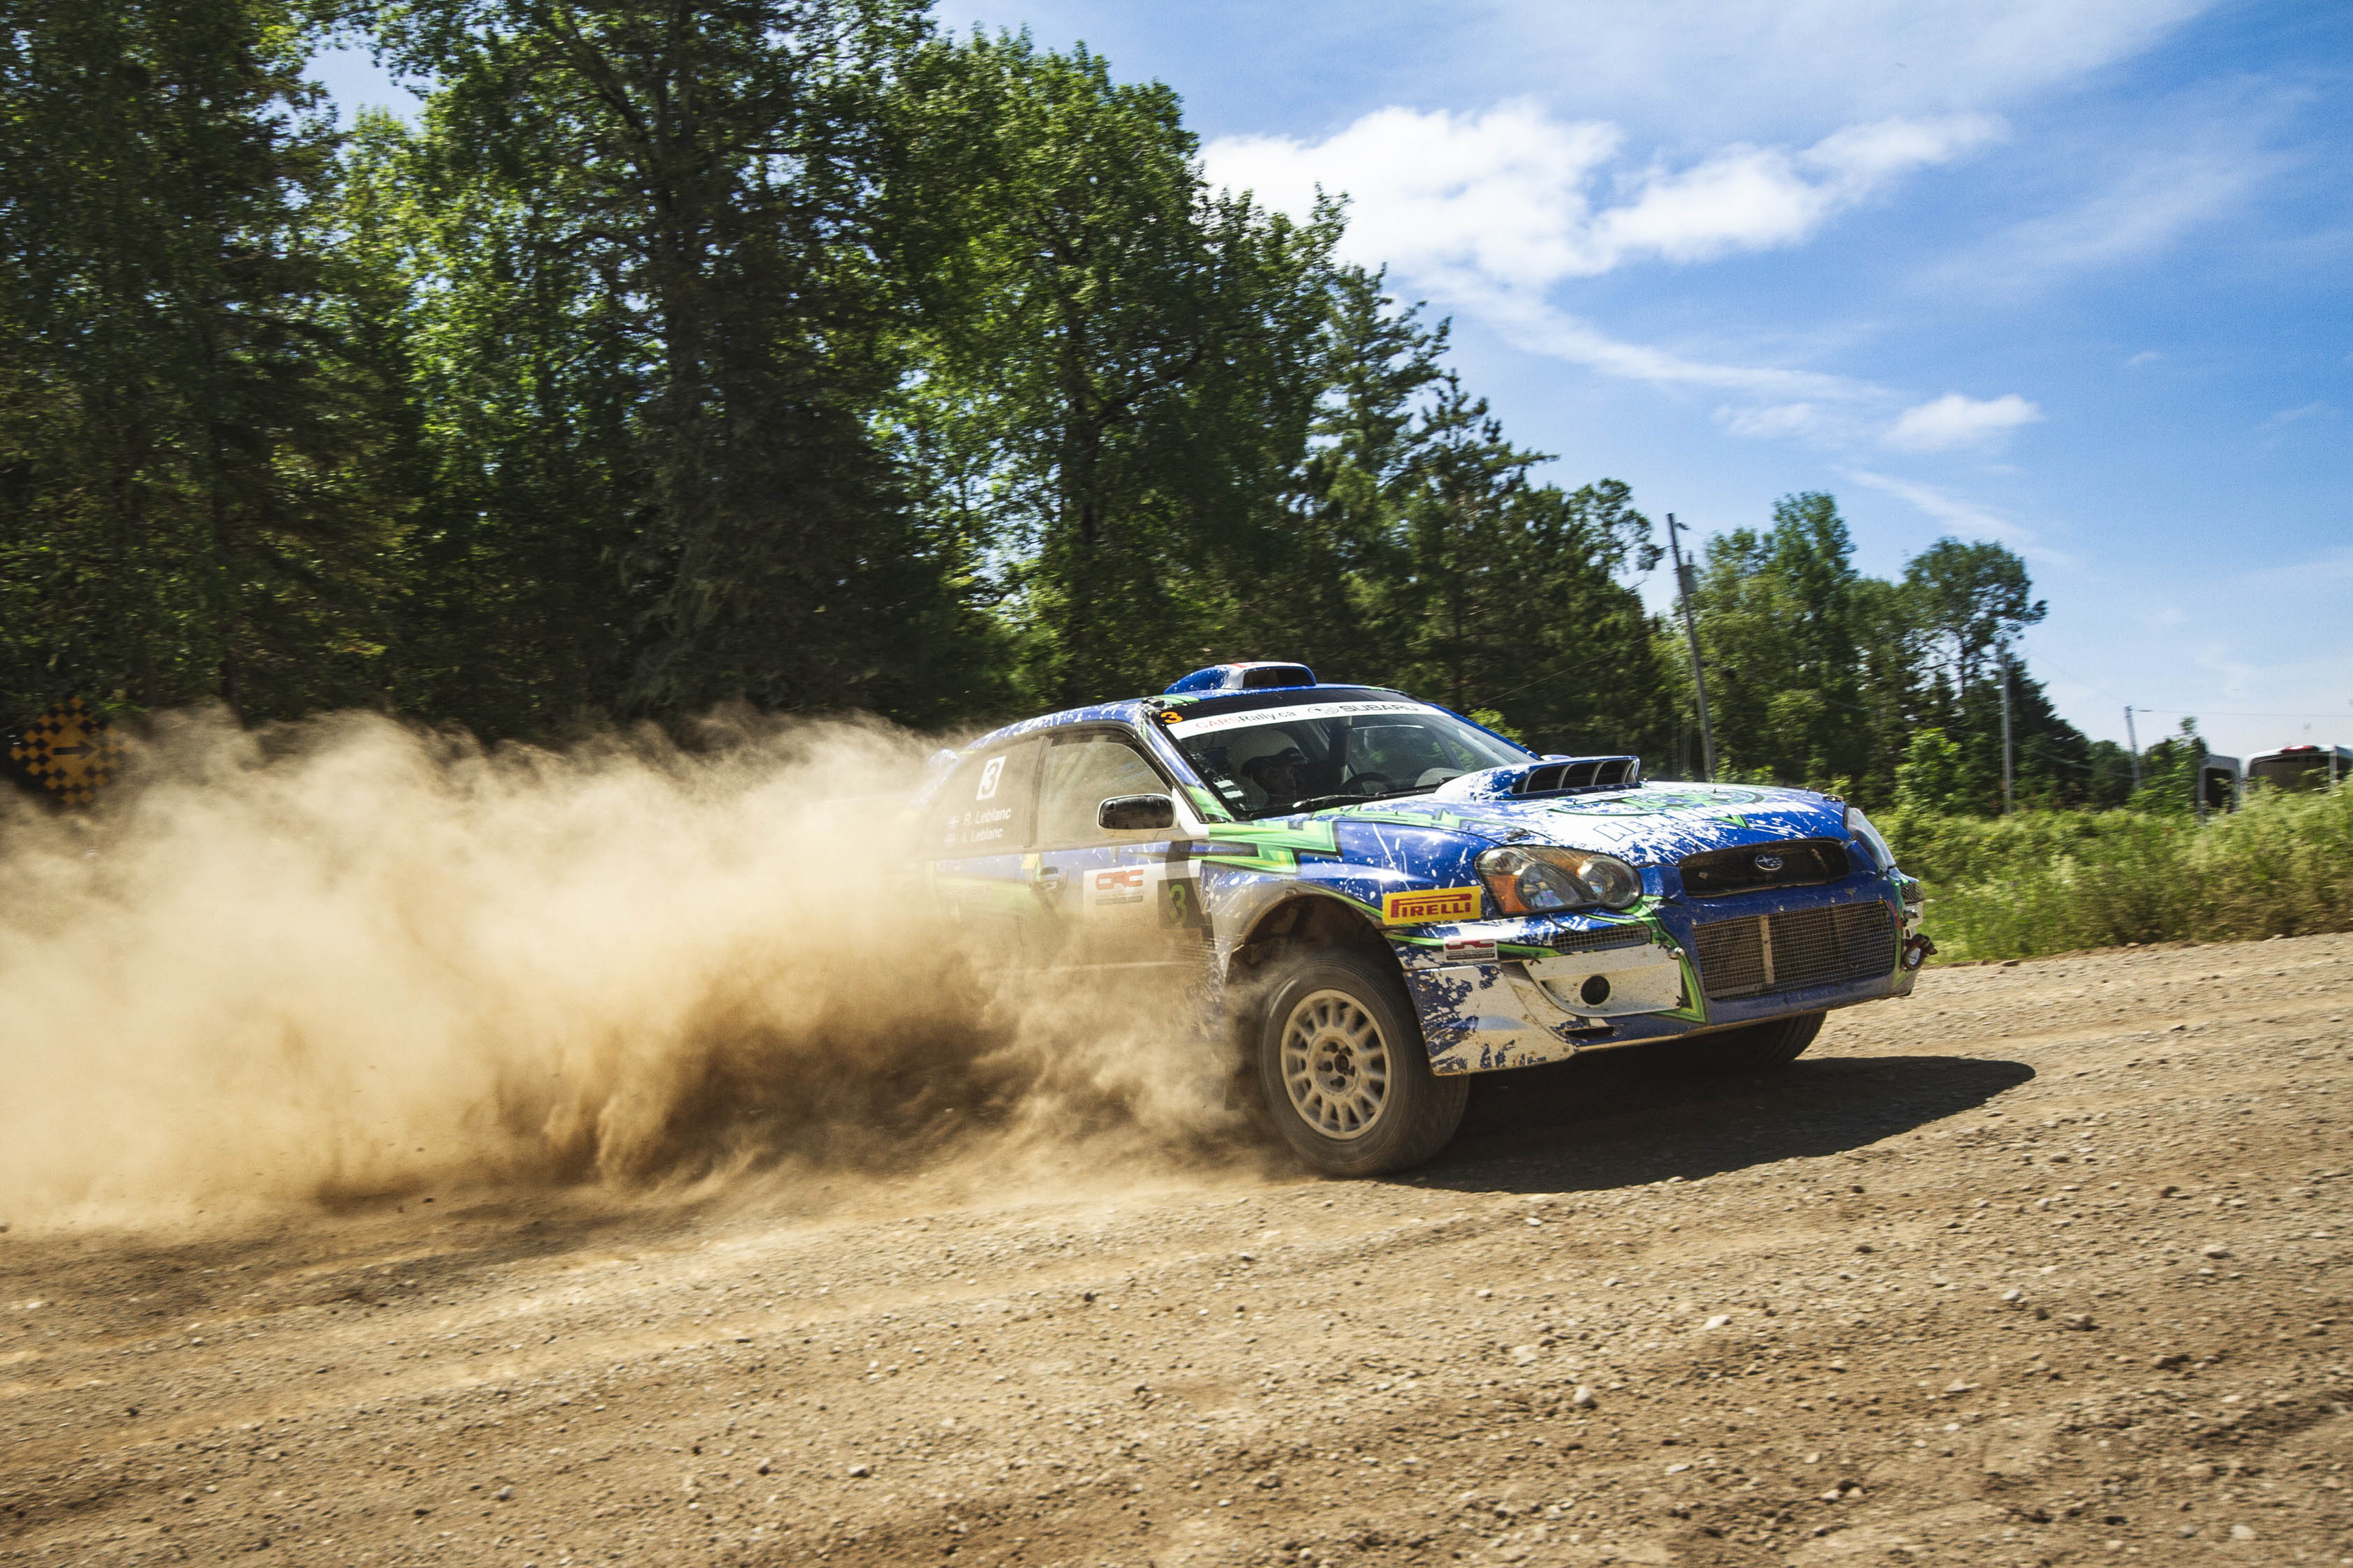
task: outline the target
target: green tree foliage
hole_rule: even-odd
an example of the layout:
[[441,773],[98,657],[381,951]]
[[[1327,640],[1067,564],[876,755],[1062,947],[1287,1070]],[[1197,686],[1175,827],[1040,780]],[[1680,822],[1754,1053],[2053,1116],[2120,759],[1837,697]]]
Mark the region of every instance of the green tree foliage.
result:
[[18,715],[77,689],[100,704],[150,706],[214,697],[251,716],[378,699],[388,625],[385,588],[399,517],[376,487],[387,391],[339,331],[334,306],[348,280],[318,220],[333,195],[332,141],[301,76],[309,36],[295,7],[265,0],[123,0],[118,4],[12,0],[0,30],[0,108],[7,151],[0,160],[0,710]]
[[913,0],[617,0],[584,10],[543,0],[372,0],[339,14],[427,99],[413,126],[374,113],[340,134],[316,117],[301,64],[320,35],[284,0],[97,7],[18,1],[0,57],[8,125],[0,486],[5,486],[0,679],[13,716],[76,689],[134,709],[216,695],[257,716],[360,700],[494,735],[543,735],[628,713],[676,719],[732,698],[771,708],[863,706],[923,723],[1155,689],[1193,664],[1239,653],[1312,658],[1335,675],[1487,702],[1542,744],[1620,750],[1670,726],[1640,603],[1622,579],[1651,563],[1648,527],[1621,484],[1556,489],[1441,363],[1447,333],[1331,256],[1344,219],[1335,203],[1300,224],[1205,184],[1175,94],[1015,36],[941,39]]
[[[464,356],[479,339],[508,369],[490,395],[503,400],[530,368],[587,378],[585,398],[521,414],[528,426],[553,413],[573,445],[596,443],[597,508],[575,552],[619,574],[628,617],[607,635],[628,650],[621,704],[657,714],[690,711],[731,696],[777,708],[873,705],[913,714],[954,700],[979,631],[952,592],[953,564],[923,530],[870,421],[904,368],[890,351],[910,305],[891,194],[904,182],[906,150],[889,101],[894,80],[926,36],[922,8],[898,0],[750,0],[685,6],[633,3],[583,9],[531,0],[410,0],[378,12],[380,36],[396,65],[437,83],[418,161],[442,186],[436,206],[469,205],[486,221],[440,225],[421,256],[448,348]],[[512,544],[530,559],[569,479],[526,502],[534,525]],[[519,289],[533,317],[518,341],[493,301]],[[477,475],[498,467],[483,454],[455,459]]]
[[1966,690],[1984,678],[1991,651],[2045,617],[2047,605],[2031,599],[2031,583],[2023,562],[2007,548],[1989,542],[1966,543],[1949,538],[1939,540],[1906,563],[1903,584],[1924,651],[1932,658],[1936,676],[1952,690]]
[[1899,592],[1914,630],[1920,662],[1910,701],[1915,719],[1944,729],[1962,743],[1969,788],[1953,802],[1957,809],[1997,810],[2000,805],[2001,683],[2007,674],[2010,690],[2016,802],[2053,805],[2081,804],[2093,785],[2088,742],[2057,716],[2042,688],[2005,649],[2048,612],[2032,595],[2024,561],[2000,544],[1939,540],[1906,564]]
[[1733,768],[1788,782],[1821,784],[1867,775],[1879,759],[1883,739],[1866,727],[1860,652],[1866,609],[1862,580],[1852,565],[1852,538],[1831,495],[1815,492],[1782,498],[1775,506],[1769,530],[1738,529],[1709,541],[1694,598],[1702,650],[1711,676],[1712,710],[1719,759]]
[[[1694,598],[1710,684],[1720,771],[1727,777],[1813,784],[1875,801],[1985,816],[2001,809],[2001,710],[2004,681],[2009,689],[2017,804],[2052,807],[2120,805],[2126,791],[2130,760],[2116,747],[2097,748],[2058,715],[2042,686],[2006,647],[2045,615],[2021,559],[2000,544],[1941,539],[1913,559],[1896,582],[1864,577],[1852,566],[1852,539],[1831,495],[1810,493],[1783,498],[1767,530],[1736,530],[1708,542]],[[1695,712],[1685,666],[1670,658],[1683,714]],[[1662,657],[1681,654],[1672,630],[1662,628]]]
[[1543,749],[1627,750],[1661,732],[1667,680],[1638,597],[1614,575],[1656,563],[1648,521],[1632,508],[1627,486],[1608,480],[1570,492],[1528,482],[1527,470],[1545,458],[1510,446],[1482,400],[1471,399],[1451,374],[1444,377],[1422,424],[1405,505],[1404,573],[1376,581],[1375,595],[1389,607],[1400,684],[1462,710],[1484,700],[1498,706]]
[[1319,378],[1324,390],[1290,503],[1296,593],[1256,595],[1252,608],[1265,620],[1254,652],[1282,650],[1342,679],[1373,679],[1390,669],[1399,630],[1379,592],[1411,571],[1401,523],[1422,468],[1418,456],[1427,426],[1417,419],[1426,392],[1440,380],[1449,327],[1421,323],[1419,307],[1399,308],[1379,273],[1345,267],[1335,272],[1319,345]]
[[1962,750],[1940,728],[1930,726],[1914,732],[1895,770],[1893,803],[1898,808],[1915,813],[1936,814],[1966,809],[1972,788],[1967,774]]
[[1465,710],[1492,702],[1504,730],[1546,750],[1609,751],[1656,745],[1672,731],[1668,685],[1640,597],[1621,578],[1653,567],[1660,553],[1625,485],[1607,479],[1569,491],[1531,480],[1530,471],[1549,458],[1510,444],[1486,405],[1440,366],[1448,332],[1388,295],[1379,274],[1343,268],[1332,287],[1323,341],[1323,403],[1298,483],[1283,594],[1261,594],[1254,607],[1278,639],[1263,647],[1305,658],[1332,678],[1399,686]]
[[1301,226],[1204,185],[1175,94],[1158,84],[1117,85],[1098,56],[1039,52],[1025,36],[975,37],[933,65],[919,117],[934,176],[956,184],[966,249],[945,272],[955,295],[934,294],[931,359],[905,415],[913,452],[938,455],[954,480],[934,492],[960,527],[975,526],[1008,554],[1005,599],[1021,636],[1023,689],[1039,700],[1067,704],[1155,687],[1198,647],[1233,636],[1270,574],[1292,554],[1277,500],[1303,456],[1319,391],[1318,352],[1336,216]]
[[[1564,487],[1446,364],[1449,328],[1334,254],[1346,215],[1330,200],[1300,223],[1207,184],[1175,93],[1017,35],[940,37],[918,0],[367,0],[332,12],[427,95],[413,125],[377,113],[335,132],[300,73],[321,32],[299,0],[0,1],[0,107],[11,136],[0,191],[0,717],[17,718],[72,690],[128,709],[219,697],[253,717],[360,701],[493,735],[545,735],[630,714],[673,721],[739,698],[766,709],[867,708],[920,724],[981,719],[1147,690],[1217,658],[1302,658],[1330,678],[1422,692],[1549,752],[1643,752],[1660,772],[1697,749],[1684,650],[1634,591],[1659,554],[1649,521],[1617,480]],[[2009,691],[2021,805],[2122,803],[2130,759],[2084,741],[2005,649],[2045,614],[2021,559],[1998,544],[1937,541],[1892,582],[1862,576],[1833,498],[1807,492],[1706,545],[1694,596],[1725,776],[1819,784],[1915,811],[1989,814],[2000,806],[2001,693]],[[2145,802],[2187,801],[2187,738],[2154,751]]]
[[2194,717],[2184,717],[2176,733],[2158,741],[2143,754],[2142,784],[2127,803],[2133,810],[2154,815],[2194,816],[2200,769],[2210,750]]
[[347,152],[340,216],[346,250],[367,282],[368,309],[358,325],[405,387],[401,482],[416,501],[402,562],[391,683],[398,708],[494,735],[539,733],[613,708],[629,673],[638,613],[615,563],[633,540],[632,500],[646,489],[634,415],[642,399],[641,353],[593,259],[554,244],[547,191],[520,196],[452,169],[438,108],[414,133],[385,116],[364,117]]

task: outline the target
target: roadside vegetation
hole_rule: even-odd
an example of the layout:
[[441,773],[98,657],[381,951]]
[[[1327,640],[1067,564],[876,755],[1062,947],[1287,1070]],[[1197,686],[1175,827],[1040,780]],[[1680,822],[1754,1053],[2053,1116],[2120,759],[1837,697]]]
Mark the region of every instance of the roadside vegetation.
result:
[[2033,810],[1989,819],[1894,810],[1882,822],[1905,865],[1927,886],[1929,930],[1946,960],[2003,959],[2154,942],[2253,940],[2353,930],[2353,786],[2308,794],[2256,789],[2242,810],[2200,824],[2188,810],[2122,809],[2102,812]]

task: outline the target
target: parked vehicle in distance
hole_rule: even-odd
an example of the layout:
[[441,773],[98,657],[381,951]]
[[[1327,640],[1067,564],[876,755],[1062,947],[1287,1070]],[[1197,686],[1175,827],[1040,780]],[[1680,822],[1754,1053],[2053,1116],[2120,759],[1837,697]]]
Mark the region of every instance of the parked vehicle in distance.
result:
[[2193,786],[2192,805],[2198,818],[2202,822],[2212,813],[2236,811],[2243,790],[2242,776],[2239,758],[2209,753],[2201,758]]
[[2305,790],[2327,788],[2353,776],[2353,748],[2306,744],[2287,746],[2250,758],[2245,766],[2245,784],[2278,789]]
[[1196,968],[1287,1142],[1318,1170],[1348,1176],[1398,1171],[1435,1155],[1461,1121],[1471,1073],[1552,1062],[1583,1051],[1709,1034],[1716,1060],[1752,1068],[1789,1062],[1812,1042],[1829,1009],[1908,993],[1930,945],[1919,932],[1920,892],[1862,813],[1833,797],[1799,789],[1643,782],[1636,756],[1542,756],[1455,713],[1387,689],[1321,684],[1304,666],[1256,662],[1198,669],[1154,697],[1101,703],[1010,724],[940,758],[915,810],[923,876],[939,910],[1016,963],[1102,969],[1155,963]]

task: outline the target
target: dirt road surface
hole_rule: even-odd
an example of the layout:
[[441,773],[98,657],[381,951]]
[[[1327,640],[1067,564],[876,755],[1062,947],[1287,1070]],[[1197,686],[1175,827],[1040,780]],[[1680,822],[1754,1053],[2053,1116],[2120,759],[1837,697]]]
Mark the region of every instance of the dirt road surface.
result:
[[0,1236],[0,1563],[1114,1564],[2353,1563],[2353,1244],[2348,1119],[2353,937],[2124,952],[1929,973],[1915,998],[1838,1014],[1812,1054],[1778,1075],[1726,1080],[1619,1054],[1482,1081],[1455,1148],[1410,1179],[1339,1184],[1256,1164],[1114,1172],[998,1193],[969,1170],[628,1205],[582,1195],[419,1195],[204,1240],[46,1231]]

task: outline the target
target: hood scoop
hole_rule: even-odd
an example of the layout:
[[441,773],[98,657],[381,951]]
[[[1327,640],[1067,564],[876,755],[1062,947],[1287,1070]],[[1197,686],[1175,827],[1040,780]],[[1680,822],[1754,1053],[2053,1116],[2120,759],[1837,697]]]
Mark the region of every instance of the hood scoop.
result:
[[1503,802],[1629,788],[1640,784],[1640,758],[1634,754],[1582,758],[1549,757],[1539,762],[1486,770],[1460,776],[1439,785],[1430,799]]

